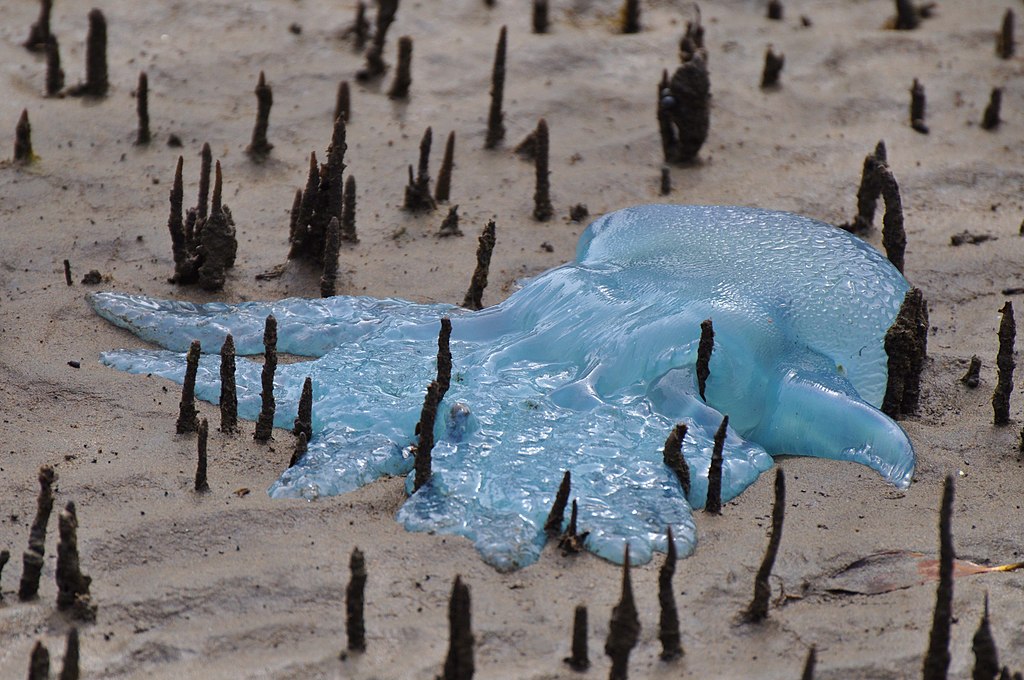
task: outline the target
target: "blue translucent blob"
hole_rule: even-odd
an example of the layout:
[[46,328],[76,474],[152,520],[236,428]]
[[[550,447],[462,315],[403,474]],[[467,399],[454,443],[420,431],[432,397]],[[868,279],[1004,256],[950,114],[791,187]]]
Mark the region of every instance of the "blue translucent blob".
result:
[[[621,561],[626,541],[638,563],[665,549],[666,527],[671,524],[680,555],[691,553],[696,539],[691,508],[704,506],[713,436],[725,413],[730,416],[723,475],[723,501],[736,496],[772,465],[772,454],[817,456],[863,463],[900,488],[910,484],[915,454],[903,430],[878,410],[887,382],[883,340],[909,284],[876,250],[843,231],[805,217],[750,208],[649,205],[621,210],[598,219],[581,236],[575,261],[537,276],[501,304],[473,313],[448,305],[341,296],[322,300],[289,299],[274,303],[190,304],[115,293],[93,294],[90,302],[101,316],[167,349],[105,352],[102,362],[123,370],[183,380],[186,348],[194,338],[204,344],[196,394],[216,403],[219,393],[219,347],[231,331],[239,354],[261,354],[264,319],[271,312],[278,320],[278,351],[318,359],[278,366],[276,377],[277,426],[291,427],[305,376],[313,376],[313,435],[307,455],[270,487],[272,497],[312,497],[345,493],[384,475],[408,474],[412,467],[411,445],[427,384],[434,378],[440,316],[451,316],[454,376],[436,424],[432,479],[400,509],[397,519],[409,529],[462,535],[471,539],[487,562],[503,570],[535,562],[544,544],[543,525],[565,469],[572,472],[572,497],[579,500],[579,531],[589,531],[586,548],[611,561]],[[677,421],[690,426],[682,448],[694,482],[688,500],[661,457],[665,439]],[[240,359],[237,374],[240,416],[254,420],[259,410],[260,365]],[[701,320],[712,318],[716,337],[704,403],[698,395],[694,368]]]

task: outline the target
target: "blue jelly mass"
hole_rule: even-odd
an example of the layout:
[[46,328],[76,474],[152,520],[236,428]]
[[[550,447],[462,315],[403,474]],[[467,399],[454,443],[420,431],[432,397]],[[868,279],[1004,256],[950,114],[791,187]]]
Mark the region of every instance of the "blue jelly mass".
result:
[[[345,493],[385,475],[411,475],[413,435],[427,386],[434,377],[440,316],[452,317],[453,379],[437,418],[432,479],[406,501],[396,517],[409,530],[461,535],[472,540],[485,561],[504,571],[535,562],[546,540],[542,528],[565,469],[572,472],[571,498],[579,500],[579,531],[590,531],[585,547],[605,559],[621,561],[627,541],[637,564],[666,549],[666,528],[671,524],[680,555],[691,554],[697,538],[691,509],[704,506],[713,436],[725,413],[731,418],[724,453],[722,500],[734,498],[771,466],[773,454],[816,456],[865,464],[899,487],[909,486],[914,466],[914,450],[902,429],[879,410],[887,375],[883,338],[896,316],[909,284],[873,247],[833,226],[794,214],[741,207],[642,205],[604,215],[582,233],[574,261],[539,275],[498,305],[474,313],[451,305],[345,296],[231,304],[196,304],[108,292],[90,296],[91,305],[103,317],[166,350],[117,350],[102,354],[104,364],[135,373],[152,373],[182,382],[188,344],[198,338],[204,348],[196,387],[198,397],[215,403],[219,397],[219,348],[230,331],[240,355],[261,355],[264,320],[271,313],[278,321],[278,352],[317,358],[278,366],[275,382],[277,427],[291,428],[305,376],[313,381],[313,435],[307,455],[269,488],[270,496],[308,498]],[[689,425],[682,449],[693,479],[689,499],[662,460],[664,441],[677,421]],[[255,420],[260,407],[260,364],[240,358],[237,373],[239,416]],[[716,336],[704,402],[698,395],[695,364],[701,321],[711,318]]]

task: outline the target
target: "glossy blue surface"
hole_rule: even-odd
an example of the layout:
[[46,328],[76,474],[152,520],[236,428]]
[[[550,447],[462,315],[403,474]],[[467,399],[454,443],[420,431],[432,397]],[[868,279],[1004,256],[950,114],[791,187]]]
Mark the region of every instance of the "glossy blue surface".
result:
[[[900,488],[910,484],[915,454],[903,430],[878,410],[887,381],[883,336],[895,317],[909,284],[877,251],[846,232],[802,216],[748,208],[650,205],[621,210],[598,219],[581,236],[575,261],[537,276],[499,305],[473,313],[448,305],[343,296],[261,303],[199,305],[104,292],[90,297],[98,314],[167,350],[124,350],[104,353],[102,362],[130,372],[156,374],[182,382],[188,343],[200,338],[205,352],[197,381],[197,396],[215,403],[219,394],[219,347],[230,330],[239,354],[261,354],[264,318],[272,312],[278,320],[278,352],[320,358],[277,367],[277,426],[291,428],[304,378],[310,374],[314,384],[313,435],[307,456],[269,488],[274,497],[342,494],[383,475],[408,474],[413,464],[409,449],[427,385],[434,376],[440,316],[451,315],[454,376],[437,422],[432,481],[409,498],[397,515],[406,528],[464,535],[473,540],[486,561],[503,570],[535,562],[544,543],[542,527],[564,470],[571,469],[581,531],[590,531],[586,548],[609,560],[620,561],[628,539],[634,561],[643,562],[665,547],[665,526],[672,525],[680,555],[690,554],[697,539],[690,506],[703,507],[713,435],[725,413],[731,416],[724,463],[723,501],[738,495],[771,465],[774,453],[817,456],[863,463]],[[683,451],[694,478],[689,503],[662,459],[662,446],[674,422],[689,424]],[[694,367],[701,320],[712,318],[716,333],[705,404],[697,394]],[[240,359],[237,374],[240,416],[254,420],[259,410],[260,365]]]

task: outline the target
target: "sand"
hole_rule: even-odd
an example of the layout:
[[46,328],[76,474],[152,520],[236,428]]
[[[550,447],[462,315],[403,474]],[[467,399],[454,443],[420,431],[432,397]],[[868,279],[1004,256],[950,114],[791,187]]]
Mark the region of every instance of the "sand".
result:
[[[661,154],[654,113],[656,83],[677,61],[677,43],[693,7],[680,2],[643,2],[642,33],[616,34],[616,1],[553,2],[550,35],[532,35],[528,7],[513,1],[402,2],[384,56],[393,64],[399,35],[414,37],[411,97],[404,103],[387,99],[392,73],[372,86],[354,82],[364,58],[338,36],[354,17],[354,4],[313,0],[189,3],[106,0],[111,90],[105,100],[44,99],[44,61],[20,47],[38,13],[38,3],[21,0],[2,7],[0,119],[10,139],[22,108],[30,112],[37,163],[0,167],[0,405],[2,418],[0,546],[13,554],[0,582],[0,678],[25,678],[31,647],[41,639],[59,659],[68,622],[55,608],[56,521],[51,519],[40,600],[21,604],[15,595],[35,504],[38,466],[51,463],[58,473],[57,507],[77,503],[82,568],[90,575],[99,620],[81,630],[83,677],[431,678],[440,673],[447,646],[447,599],[457,573],[470,586],[479,678],[566,678],[573,607],[589,606],[591,678],[607,674],[603,645],[620,578],[619,568],[590,555],[562,556],[550,545],[537,564],[513,573],[496,573],[464,539],[405,532],[392,518],[404,499],[403,479],[384,479],[343,497],[271,502],[264,491],[288,463],[293,436],[278,429],[270,446],[254,443],[248,421],[239,436],[210,433],[210,494],[192,492],[195,437],[174,435],[179,389],[168,381],[118,372],[97,363],[101,350],[146,345],[93,315],[84,298],[89,290],[114,290],[190,300],[265,300],[318,294],[318,272],[295,263],[276,281],[254,278],[286,260],[288,212],[313,150],[324,161],[338,81],[353,85],[347,164],[358,182],[358,246],[342,248],[340,293],[459,303],[473,270],[477,233],[493,217],[498,233],[485,305],[507,297],[517,280],[569,260],[584,225],[567,221],[570,206],[585,202],[592,216],[643,202],[739,204],[794,211],[835,224],[852,219],[862,158],[883,138],[902,193],[908,234],[906,275],[926,293],[932,323],[920,413],[903,421],[920,457],[913,485],[901,492],[861,466],[811,459],[781,459],[789,483],[784,536],[774,574],[771,617],[759,627],[739,624],[767,538],[773,475],[766,475],[716,517],[698,514],[698,552],[680,564],[674,581],[686,656],[671,664],[658,660],[656,574],[661,558],[632,572],[643,631],[631,662],[632,677],[798,678],[809,645],[818,645],[818,678],[904,678],[919,675],[936,592],[932,582],[875,595],[830,594],[830,574],[856,559],[886,549],[937,554],[937,510],[944,476],[956,476],[953,534],[959,557],[993,565],[1021,559],[1021,400],[1014,394],[1011,426],[994,428],[990,403],[1002,288],[1022,285],[1022,61],[997,59],[994,38],[1007,2],[945,2],[914,32],[885,30],[894,3],[883,0],[786,1],[784,21],[767,21],[763,2],[727,0],[704,6],[713,96],[711,131],[696,166],[672,168],[672,194],[658,196]],[[239,260],[221,294],[173,286],[166,199],[178,154],[185,156],[186,206],[195,199],[200,147],[208,141],[224,166],[225,196],[238,225]],[[1024,573],[959,577],[955,589],[951,677],[971,676],[971,642],[987,591],[1002,663],[1024,670]],[[448,131],[457,133],[451,204],[458,204],[465,238],[435,239],[446,208],[416,218],[400,210],[407,170],[426,126],[433,126],[435,172]],[[540,224],[531,218],[534,172],[510,151],[544,117],[550,126],[554,220]],[[367,650],[342,660],[348,557],[355,546],[367,554]],[[483,151],[491,59],[500,26],[509,25],[505,146]],[[60,0],[52,17],[69,85],[83,78],[87,2]],[[245,155],[255,116],[254,88],[260,69],[273,89],[269,160],[257,165]],[[154,142],[135,148],[135,83],[141,70],[148,73]],[[929,136],[910,130],[908,89],[916,76],[927,89]],[[991,133],[978,125],[992,86],[1005,86],[1002,126]],[[786,56],[779,90],[758,88],[767,45]],[[958,381],[973,353],[983,358],[980,387],[970,391]],[[996,237],[978,245],[950,246],[950,236],[964,230]],[[99,286],[78,283],[91,268],[104,275]],[[76,285],[64,285],[63,259],[70,259]],[[216,423],[216,407],[202,402],[200,413]],[[867,239],[880,248],[879,220]],[[185,146],[168,148],[171,133]]]

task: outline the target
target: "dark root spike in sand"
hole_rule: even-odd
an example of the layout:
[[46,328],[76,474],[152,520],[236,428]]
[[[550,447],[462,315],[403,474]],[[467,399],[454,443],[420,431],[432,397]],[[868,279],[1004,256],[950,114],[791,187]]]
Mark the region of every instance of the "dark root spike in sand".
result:
[[246,150],[250,157],[257,161],[265,159],[273,148],[273,144],[269,143],[267,138],[270,111],[273,103],[273,96],[271,87],[267,84],[264,72],[260,71],[257,84],[254,91],[257,101],[257,113],[250,144]]
[[398,42],[398,56],[394,79],[391,87],[388,93],[388,97],[393,100],[408,100],[410,87],[412,82],[411,69],[413,46],[413,39],[409,36],[401,36]]
[[60,538],[57,548],[56,582],[58,587],[57,610],[66,611],[73,619],[84,622],[95,622],[97,607],[91,602],[90,587],[92,579],[81,572],[77,541],[77,533],[78,523],[75,504],[70,501],[59,515],[58,520]]
[[447,202],[450,198],[451,180],[454,160],[455,132],[451,131],[447,139],[441,165],[438,174],[434,197],[437,203]]
[[54,500],[53,489],[57,476],[52,466],[44,465],[39,469],[38,478],[40,489],[37,499],[37,510],[30,530],[28,548],[23,554],[23,570],[19,586],[18,599],[23,602],[32,600],[38,597],[38,592],[40,577],[44,563],[46,531]]
[[542,222],[550,220],[554,213],[550,197],[549,144],[549,133],[547,124],[545,119],[541,118],[538,122],[536,130],[535,185],[533,218]]
[[13,161],[17,164],[22,164],[26,165],[33,162],[36,158],[32,148],[31,137],[31,126],[27,110],[24,108],[15,129],[15,139]]
[[623,18],[622,27],[622,34],[632,34],[639,33],[641,29],[640,17],[641,15],[640,0],[624,0],[621,12]]
[[972,650],[975,660],[972,676],[975,680],[984,678],[994,680],[1000,673],[997,647],[991,630],[988,593],[986,592],[984,599],[983,613],[976,631],[972,639]]
[[759,623],[767,618],[771,593],[770,578],[781,540],[783,528],[785,507],[785,477],[782,469],[777,469],[774,484],[774,498],[770,538],[761,564],[755,578],[754,593],[753,599],[743,614],[743,619],[749,623]]
[[929,134],[929,129],[925,122],[926,98],[924,87],[917,78],[914,78],[910,92],[911,96],[910,113],[910,122],[912,129],[920,133],[925,134]]
[[872,226],[878,200],[881,195],[881,185],[879,177],[879,167],[887,164],[887,154],[884,142],[880,140],[877,144],[874,151],[866,156],[863,163],[861,179],[857,194],[857,214],[852,222],[839,225],[844,230],[859,234],[869,231]]
[[468,309],[475,310],[483,309],[482,296],[487,286],[490,261],[496,242],[496,228],[494,220],[490,220],[482,231],[478,241],[477,262],[470,284],[461,306]]
[[683,62],[669,80],[665,72],[658,88],[657,115],[665,163],[693,163],[707,137],[710,121],[710,82],[704,48],[694,47],[684,39],[685,49],[680,52]]
[[366,641],[364,611],[365,601],[365,588],[367,577],[367,573],[364,554],[357,548],[353,548],[350,559],[350,580],[346,588],[346,625],[347,647],[348,651],[362,652],[366,650]]
[[405,199],[402,208],[412,213],[432,211],[436,208],[436,203],[430,191],[429,159],[432,142],[432,128],[428,127],[425,131],[420,143],[417,170],[414,178],[412,174],[411,165],[409,180],[405,190]]
[[550,537],[556,537],[562,533],[562,527],[564,520],[564,514],[566,509],[571,488],[571,472],[566,470],[557,492],[550,511],[544,526],[545,533]]
[[51,35],[45,47],[46,70],[45,83],[45,92],[48,97],[58,97],[65,83],[65,74],[61,66],[59,43],[56,37]]
[[588,646],[588,613],[586,605],[577,605],[574,611],[571,648],[571,656],[562,660],[573,670],[579,672],[586,671],[590,666]]
[[37,641],[33,647],[30,658],[28,680],[49,680],[50,676],[50,655],[48,650],[41,641]]
[[671,526],[666,531],[667,541],[666,558],[659,572],[659,581],[658,596],[660,608],[659,628],[658,636],[662,646],[660,657],[663,661],[672,661],[684,655],[684,651],[681,644],[679,619],[672,587],[672,583],[677,561],[677,552]]
[[414,493],[428,482],[432,473],[432,463],[431,454],[434,444],[434,426],[436,421],[437,413],[443,394],[441,386],[437,380],[433,380],[429,385],[425,396],[420,418],[416,428],[418,439],[415,449],[415,458],[414,467],[415,471],[414,486]]
[[687,431],[687,425],[679,422],[673,429],[666,440],[663,451],[663,462],[675,475],[679,481],[685,498],[689,498],[691,482],[689,469],[682,453],[682,444]]
[[1003,90],[999,86],[992,89],[989,102],[984,112],[980,127],[985,130],[991,131],[997,129],[1001,122],[1000,116]]
[[204,493],[210,490],[207,477],[207,452],[209,427],[207,418],[203,418],[200,423],[198,428],[197,449],[197,465],[194,483],[194,490],[200,493]]
[[618,603],[613,609],[609,625],[609,630],[605,645],[605,653],[611,660],[610,680],[627,680],[629,656],[639,639],[641,627],[633,593],[630,574],[630,552],[628,542],[625,548],[622,572],[621,595]]
[[337,217],[332,216],[326,230],[324,250],[322,275],[320,281],[320,294],[322,298],[328,298],[337,295],[337,284],[341,235],[341,227]]
[[89,26],[86,42],[86,81],[69,89],[68,93],[72,96],[103,97],[107,95],[109,88],[107,60],[107,27],[105,17],[100,9],[92,9],[88,14]]
[[143,71],[139,76],[136,97],[138,123],[138,127],[135,144],[141,146],[149,144],[152,138],[150,129],[150,125],[148,103],[148,75]]
[[729,415],[725,415],[714,437],[712,454],[708,474],[707,496],[704,511],[710,514],[721,514],[722,509],[721,491],[722,487],[723,452],[729,419]]
[[997,366],[997,383],[992,398],[993,414],[993,422],[997,427],[1010,424],[1010,398],[1013,388],[1013,373],[1015,368],[1014,349],[1016,328],[1012,301],[1006,301],[1000,310],[1001,320],[998,332],[999,345],[996,362]]
[[182,387],[182,392],[179,407],[179,412],[176,424],[176,434],[182,434],[198,431],[199,425],[198,412],[195,406],[195,387],[201,350],[201,344],[199,340],[193,340],[188,351],[186,361],[186,369]]
[[533,0],[532,5],[532,30],[534,34],[546,34],[548,31],[549,18],[548,13],[548,0]]
[[881,408],[883,412],[895,419],[915,413],[919,405],[921,379],[925,361],[927,357],[928,307],[920,288],[911,288],[906,294],[896,319],[885,335],[884,346],[887,356],[887,385]]
[[379,0],[373,35],[371,44],[366,53],[366,65],[363,70],[359,71],[356,76],[359,81],[367,81],[375,79],[383,75],[386,71],[387,67],[383,59],[383,51],[387,32],[394,20],[399,6],[399,0]]
[[52,37],[50,22],[53,0],[41,0],[39,18],[31,25],[29,35],[23,45],[27,50],[33,52],[44,51]]
[[229,333],[226,337],[220,351],[220,374],[221,386],[219,403],[220,417],[220,429],[223,434],[235,434],[238,430],[237,395],[235,372],[236,374],[236,357],[233,336]]
[[1007,9],[1005,13],[1002,21],[1000,30],[997,34],[996,47],[996,54],[1002,59],[1006,60],[1012,58],[1015,52],[1015,43],[1014,32],[1015,16],[1012,9]]
[[444,666],[443,680],[471,680],[475,671],[474,650],[474,638],[471,627],[471,600],[469,587],[462,582],[461,576],[456,575],[449,602],[449,649]]
[[697,377],[699,394],[702,400],[706,401],[705,393],[707,381],[711,374],[709,364],[714,348],[714,333],[712,320],[709,318],[700,323],[701,331],[698,346],[695,371]]
[[274,394],[274,377],[278,363],[277,348],[277,320],[273,314],[266,316],[263,339],[264,349],[264,362],[261,374],[261,408],[255,428],[254,439],[260,442],[267,442],[271,439],[276,405]]
[[489,114],[484,149],[496,149],[504,139],[506,130],[503,121],[504,115],[502,109],[505,78],[505,67],[507,43],[507,28],[502,25],[496,47],[492,71]]
[[952,522],[954,487],[952,475],[945,478],[939,517],[940,550],[939,561],[939,579],[936,591],[936,600],[931,631],[929,637],[929,645],[923,663],[923,680],[946,680],[950,659],[949,645],[952,620],[952,610],[955,554],[952,537]]
[[776,54],[773,50],[771,46],[766,49],[765,60],[760,87],[767,90],[776,89],[780,86],[779,82],[779,78],[784,66],[785,58],[784,54]]

